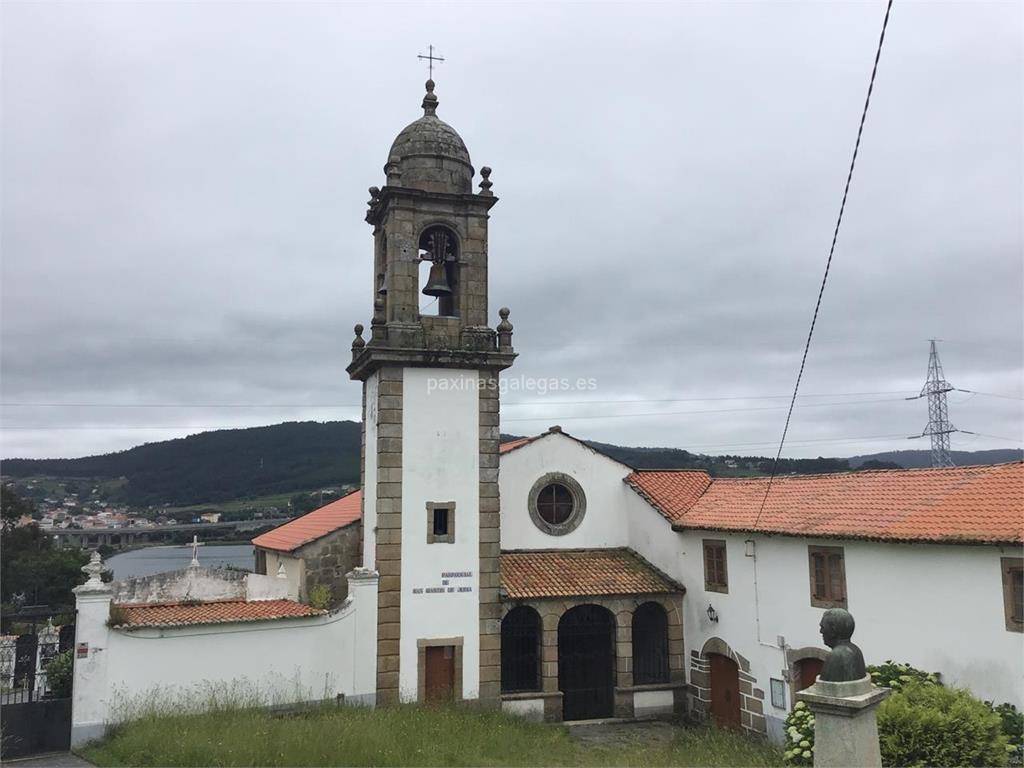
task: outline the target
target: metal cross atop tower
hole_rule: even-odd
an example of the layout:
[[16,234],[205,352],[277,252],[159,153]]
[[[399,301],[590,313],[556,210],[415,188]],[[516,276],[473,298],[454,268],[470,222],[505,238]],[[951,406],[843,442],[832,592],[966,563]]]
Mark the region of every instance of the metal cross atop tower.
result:
[[931,467],[945,467],[954,466],[951,455],[949,434],[958,431],[948,420],[947,393],[955,388],[945,380],[936,345],[936,339],[930,340],[930,351],[927,380],[921,392],[916,398],[928,397],[928,423],[921,436],[929,435],[931,439]]
[[436,56],[433,55],[433,45],[428,45],[428,55],[419,54],[416,58],[423,60],[428,60],[429,79],[432,79],[432,69],[434,61],[443,62],[446,60],[442,57]]

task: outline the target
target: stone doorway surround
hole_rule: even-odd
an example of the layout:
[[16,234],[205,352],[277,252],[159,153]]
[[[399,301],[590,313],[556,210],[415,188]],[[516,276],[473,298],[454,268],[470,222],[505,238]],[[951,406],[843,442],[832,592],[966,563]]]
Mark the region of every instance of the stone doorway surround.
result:
[[807,659],[816,659],[824,662],[829,653],[829,649],[810,646],[797,648],[791,648],[787,647],[785,652],[786,668],[782,670],[782,676],[789,686],[790,691],[789,704],[791,709],[795,701],[795,694],[800,686],[800,663]]
[[704,645],[700,651],[692,650],[690,654],[690,675],[691,713],[696,719],[707,720],[710,716],[711,697],[710,680],[710,655],[717,654],[731,659],[739,666],[740,709],[741,725],[743,731],[763,736],[767,736],[767,724],[764,714],[764,690],[756,687],[757,679],[751,673],[750,661],[736,652],[721,638],[711,637]]
[[418,688],[417,693],[417,701],[421,703],[426,702],[426,673],[427,657],[426,648],[431,647],[452,647],[454,659],[453,688],[453,702],[459,702],[463,700],[463,655],[464,637],[459,637],[417,639]]
[[[614,718],[632,718],[638,715],[635,706],[637,695],[671,692],[673,711],[679,713],[685,711],[686,701],[685,658],[681,604],[682,595],[666,594],[641,594],[625,596],[581,596],[569,598],[545,598],[504,602],[502,617],[516,607],[526,605],[536,610],[541,619],[541,691],[508,693],[501,695],[504,702],[521,703],[543,701],[543,720],[549,722],[563,721],[562,694],[559,688],[558,633],[560,618],[568,611],[581,605],[592,604],[609,609],[615,620]],[[657,603],[665,609],[667,619],[669,674],[669,682],[644,685],[633,685],[632,619],[634,610],[648,602]]]

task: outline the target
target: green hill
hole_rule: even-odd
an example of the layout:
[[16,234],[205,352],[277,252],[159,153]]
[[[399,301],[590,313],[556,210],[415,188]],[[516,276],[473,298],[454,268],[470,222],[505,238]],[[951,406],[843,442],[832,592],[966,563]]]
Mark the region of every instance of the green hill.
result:
[[[83,479],[100,488],[103,498],[137,507],[170,505],[176,507],[220,503],[358,484],[361,434],[360,423],[344,422],[294,422],[244,429],[210,431],[179,439],[147,444],[115,453],[72,459],[6,459],[0,465],[0,471],[6,479],[42,478],[57,479],[72,487],[87,485]],[[677,468],[704,469],[717,476],[763,475],[771,470],[771,459],[757,456],[709,456],[672,448],[628,447],[592,442],[592,446],[635,468]],[[779,473],[819,473],[864,468],[927,465],[927,451],[903,451],[851,458],[782,459]],[[1021,459],[1020,449],[958,453],[954,454],[957,464],[991,463]],[[37,490],[44,495],[48,481],[39,483]]]
[[137,506],[170,504],[176,506],[221,502],[345,484],[358,484],[361,435],[360,423],[348,422],[289,422],[272,426],[211,431],[173,440],[147,444],[116,453],[72,459],[7,459],[0,464],[0,471],[7,479],[35,476],[102,479],[125,478],[125,482],[109,491],[110,500]]

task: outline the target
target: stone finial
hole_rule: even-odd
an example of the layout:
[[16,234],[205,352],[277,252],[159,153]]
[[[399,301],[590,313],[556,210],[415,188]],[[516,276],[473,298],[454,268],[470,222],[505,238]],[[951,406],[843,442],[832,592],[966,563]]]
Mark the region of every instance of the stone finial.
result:
[[481,190],[480,194],[486,196],[493,196],[493,192],[491,190],[493,183],[489,180],[492,170],[490,167],[485,166],[480,169],[482,179],[479,185]]
[[498,345],[499,349],[510,350],[512,347],[512,338],[513,326],[508,319],[510,311],[506,306],[499,309],[500,321],[497,326]]
[[365,345],[366,343],[362,336],[364,329],[364,325],[356,323],[354,327],[355,338],[353,339],[352,346],[352,350],[353,356],[357,355]]
[[80,569],[90,577],[83,586],[92,587],[103,586],[102,575],[107,569],[102,560],[100,553],[97,551],[93,551],[89,562]]
[[425,84],[426,92],[422,104],[425,116],[435,116],[437,106],[439,102],[434,92],[435,83],[432,79],[428,79]]
[[282,560],[279,564],[276,575],[276,578],[281,579],[287,579],[287,573],[283,562]]

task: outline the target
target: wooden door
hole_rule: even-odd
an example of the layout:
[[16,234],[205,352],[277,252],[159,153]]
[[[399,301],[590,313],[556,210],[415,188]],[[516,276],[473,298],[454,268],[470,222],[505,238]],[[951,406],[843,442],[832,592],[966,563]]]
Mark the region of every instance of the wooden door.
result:
[[720,727],[739,728],[741,723],[740,712],[739,671],[736,662],[725,656],[717,654],[710,654],[711,711],[713,722]]
[[435,704],[452,702],[454,695],[454,646],[429,646],[425,648],[425,702]]
[[821,672],[824,662],[816,658],[806,658],[800,660],[797,664],[797,690],[803,690],[814,684]]

